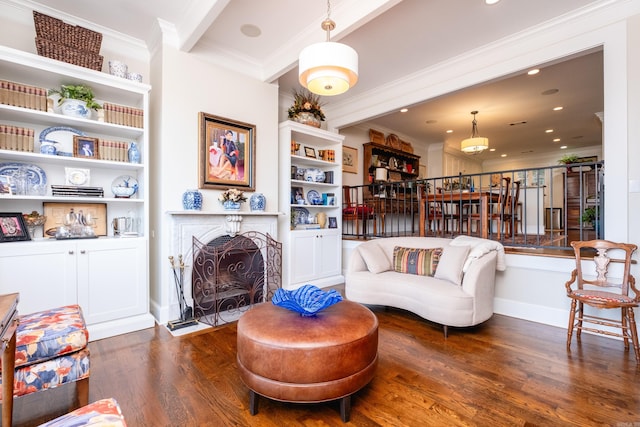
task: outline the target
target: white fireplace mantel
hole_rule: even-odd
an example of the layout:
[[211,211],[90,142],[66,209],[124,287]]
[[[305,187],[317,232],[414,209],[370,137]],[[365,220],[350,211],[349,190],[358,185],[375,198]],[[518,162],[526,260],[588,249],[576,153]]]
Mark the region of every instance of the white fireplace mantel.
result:
[[167,211],[167,215],[176,215],[213,216],[217,215],[220,216],[234,215],[249,216],[280,216],[285,214],[282,212],[277,212],[255,211],[200,211],[194,210],[190,211],[186,210],[180,211]]
[[218,212],[198,211],[195,210],[191,211],[168,211],[167,214],[173,217],[176,222],[177,217],[185,215],[191,217],[212,217],[223,216],[226,225],[225,230],[230,236],[234,236],[240,233],[244,216],[255,217],[276,217],[280,215],[285,215],[281,212],[249,211],[248,212],[240,211],[228,211]]

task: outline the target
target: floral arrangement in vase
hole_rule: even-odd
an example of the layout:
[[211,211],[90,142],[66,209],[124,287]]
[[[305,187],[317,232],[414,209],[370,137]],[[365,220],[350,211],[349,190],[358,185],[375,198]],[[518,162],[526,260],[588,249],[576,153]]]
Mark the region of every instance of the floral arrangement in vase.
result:
[[288,117],[292,120],[311,125],[316,127],[320,127],[320,121],[325,121],[325,115],[322,109],[322,104],[318,95],[314,94],[304,88],[302,91],[293,90],[294,103],[288,110]]
[[247,199],[243,192],[235,188],[231,188],[222,192],[217,199],[223,204],[224,209],[229,210],[239,210],[241,203],[245,202]]

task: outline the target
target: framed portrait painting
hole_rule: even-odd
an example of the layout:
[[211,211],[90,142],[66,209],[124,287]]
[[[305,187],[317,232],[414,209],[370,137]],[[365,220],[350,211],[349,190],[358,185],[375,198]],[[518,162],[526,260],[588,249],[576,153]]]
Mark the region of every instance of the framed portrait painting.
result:
[[98,138],[93,138],[84,136],[74,135],[73,140],[73,149],[74,157],[79,157],[95,159],[99,159],[99,149]]
[[255,136],[256,126],[200,112],[199,117],[200,132],[199,137],[199,188],[206,189],[220,189],[237,188],[244,191],[255,191]]
[[12,213],[0,212],[0,242],[23,241],[31,240],[30,236],[23,217],[21,213]]

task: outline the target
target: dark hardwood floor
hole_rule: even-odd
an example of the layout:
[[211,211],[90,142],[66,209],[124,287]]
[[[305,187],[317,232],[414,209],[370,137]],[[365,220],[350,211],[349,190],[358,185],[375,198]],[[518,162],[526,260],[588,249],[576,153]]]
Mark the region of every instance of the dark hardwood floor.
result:
[[[640,427],[640,371],[631,352],[625,352],[622,342],[603,337],[583,334],[581,346],[573,342],[571,354],[565,348],[566,330],[498,315],[478,327],[466,329],[450,329],[449,338],[444,340],[441,328],[404,311],[373,307],[380,321],[379,340],[379,366],[374,380],[353,397],[350,426],[580,426],[607,425],[619,427]],[[248,409],[248,390],[238,378],[236,363],[236,323],[181,337],[174,337],[162,326],[90,343],[91,357],[90,401],[114,396],[120,404],[129,426],[341,426],[338,402],[307,404],[289,404],[260,399],[259,414],[251,416]],[[66,412],[73,401],[74,385],[56,389],[15,400],[14,426],[32,426]]]

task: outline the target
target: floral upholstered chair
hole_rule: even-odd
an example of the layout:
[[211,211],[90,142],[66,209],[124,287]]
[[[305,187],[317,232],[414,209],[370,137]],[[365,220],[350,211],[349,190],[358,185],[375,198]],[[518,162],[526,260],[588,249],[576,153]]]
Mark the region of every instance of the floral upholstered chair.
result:
[[88,404],[89,375],[90,371],[88,340],[88,333],[81,308],[76,304],[20,316],[16,337],[15,373],[14,378],[14,398],[35,392],[45,390],[76,381],[77,406],[83,406]]

